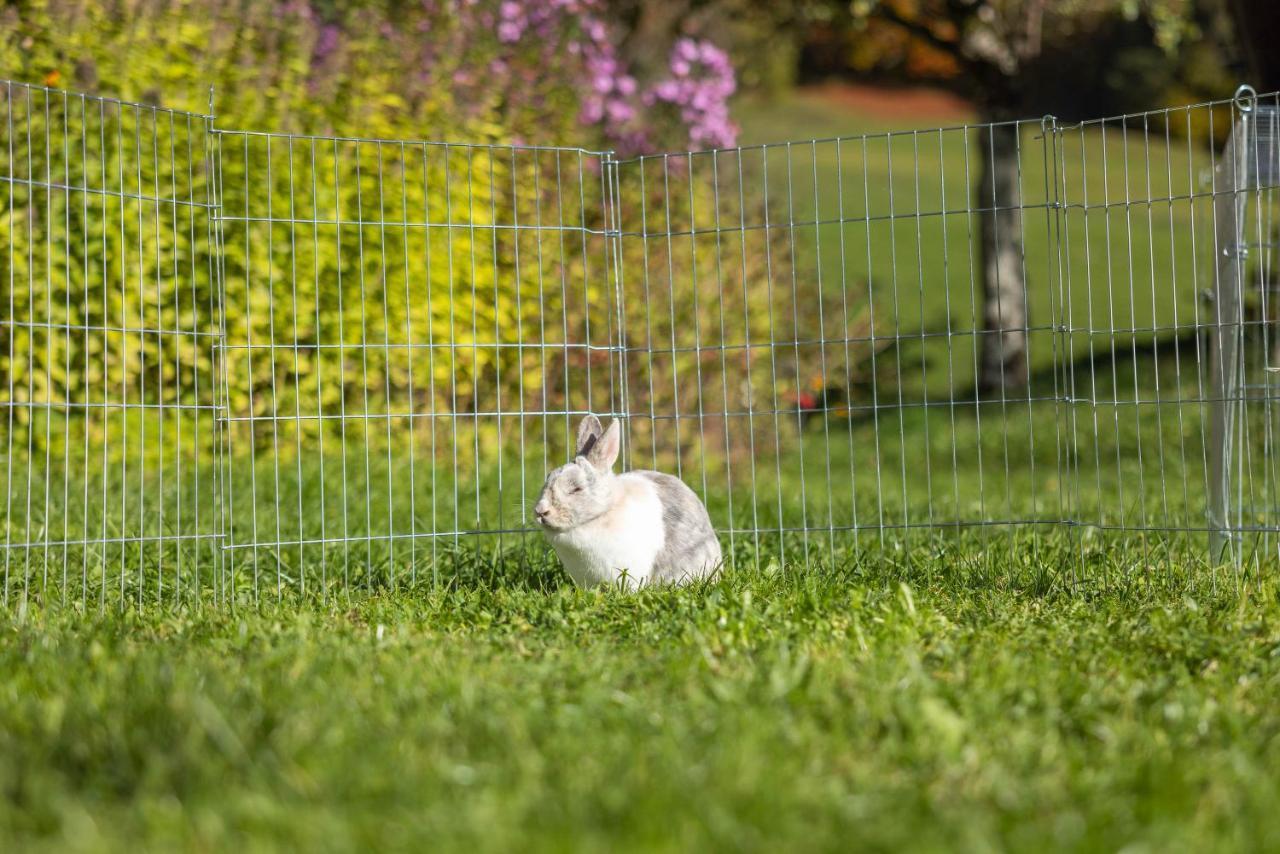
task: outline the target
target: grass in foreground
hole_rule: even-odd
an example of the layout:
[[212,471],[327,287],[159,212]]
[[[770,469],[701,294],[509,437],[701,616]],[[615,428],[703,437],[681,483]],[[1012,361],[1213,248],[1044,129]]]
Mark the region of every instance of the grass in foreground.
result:
[[191,849],[638,849],[996,849],[1263,850],[1280,846],[1274,806],[1280,790],[1280,603],[1269,581],[1233,589],[1126,571],[1136,557],[1115,548],[1107,586],[1087,581],[1070,593],[1050,579],[1073,555],[1050,545],[981,573],[961,548],[920,545],[916,551],[856,554],[833,567],[735,573],[708,586],[634,594],[577,591],[549,565],[527,569],[476,565],[448,587],[325,604],[307,597],[238,612],[132,609],[100,615],[33,606],[0,617],[0,847],[6,850]]

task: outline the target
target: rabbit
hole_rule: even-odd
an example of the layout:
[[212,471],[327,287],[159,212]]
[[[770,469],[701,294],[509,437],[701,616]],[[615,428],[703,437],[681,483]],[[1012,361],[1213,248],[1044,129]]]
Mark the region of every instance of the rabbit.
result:
[[549,472],[532,512],[571,578],[582,588],[603,584],[619,584],[631,590],[648,583],[681,583],[713,576],[721,567],[722,553],[707,511],[694,492],[678,478],[655,471],[633,471],[615,475],[612,470],[620,451],[620,426],[616,418],[604,431],[598,418],[589,414],[580,422],[574,460]]

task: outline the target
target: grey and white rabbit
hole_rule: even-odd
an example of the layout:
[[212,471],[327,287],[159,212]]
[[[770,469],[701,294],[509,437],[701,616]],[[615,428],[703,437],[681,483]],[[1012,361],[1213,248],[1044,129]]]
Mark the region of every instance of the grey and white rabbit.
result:
[[706,509],[693,491],[678,478],[654,471],[633,471],[617,475],[612,470],[620,451],[620,425],[616,419],[604,431],[597,416],[587,415],[579,426],[574,460],[549,472],[533,512],[568,573],[581,587],[621,583],[630,589],[653,583],[683,583],[715,574],[722,561],[721,549]]

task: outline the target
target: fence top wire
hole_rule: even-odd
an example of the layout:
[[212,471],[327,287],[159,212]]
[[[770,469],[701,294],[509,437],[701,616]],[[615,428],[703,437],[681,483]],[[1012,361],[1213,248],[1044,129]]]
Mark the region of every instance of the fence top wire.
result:
[[474,143],[442,140],[402,139],[350,136],[330,134],[313,134],[272,131],[259,131],[216,128],[215,132],[222,136],[232,136],[277,139],[292,141],[349,143],[395,147],[414,148],[421,147],[486,151],[531,152],[574,154],[605,159],[612,158],[615,152],[611,150],[595,150],[582,147],[504,143]]
[[[579,146],[503,143],[485,143],[424,139],[400,139],[276,131],[258,131],[230,128],[213,128],[214,132],[227,136],[273,137],[281,139],[326,141],[412,147],[426,146],[462,149],[570,153],[609,159],[616,153],[611,149],[593,149]],[[209,109],[205,112],[177,108],[109,96],[97,95],[9,79],[0,79],[6,91],[25,90],[31,93],[43,93],[46,97],[107,103],[138,110],[202,119],[212,122],[216,119],[211,89]]]
[[1231,98],[1216,99],[1149,110],[1114,115],[1109,117],[1087,119],[1065,124],[1056,125],[1058,130],[1071,130],[1116,123],[1186,112],[1199,109],[1211,109],[1219,107],[1234,107],[1245,113],[1250,113],[1265,102],[1280,103],[1280,91],[1256,93],[1248,85],[1242,85]]
[[16,89],[25,90],[29,93],[43,93],[46,98],[59,97],[64,100],[90,101],[111,104],[143,111],[168,114],[212,121],[214,117],[212,111],[204,113],[127,100],[108,96],[92,95],[76,91],[6,79],[1,81],[12,100],[12,91]]
[[[1000,127],[1037,127],[1044,133],[1083,129],[1089,127],[1122,123],[1202,109],[1232,106],[1247,112],[1266,101],[1280,104],[1280,91],[1256,94],[1251,92],[1244,100],[1239,93],[1231,98],[1217,99],[1066,123],[1061,123],[1054,115],[989,122],[973,122],[925,128],[890,130],[796,140],[785,140],[744,145],[670,152],[654,152],[616,160],[619,165],[651,161],[722,155],[734,156],[752,152],[765,152],[772,149],[798,148],[822,144],[836,144],[868,142],[946,133],[962,133]],[[1249,101],[1255,106],[1246,109]]]

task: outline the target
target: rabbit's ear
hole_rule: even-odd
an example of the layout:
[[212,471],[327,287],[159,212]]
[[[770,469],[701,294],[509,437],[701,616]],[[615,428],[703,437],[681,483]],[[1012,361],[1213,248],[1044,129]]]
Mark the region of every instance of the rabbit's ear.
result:
[[575,456],[585,455],[600,438],[603,432],[603,428],[598,418],[593,414],[587,414],[580,423],[578,430],[577,437]]
[[619,455],[620,449],[620,422],[615,418],[601,436],[582,455],[598,470],[604,472],[611,470]]

